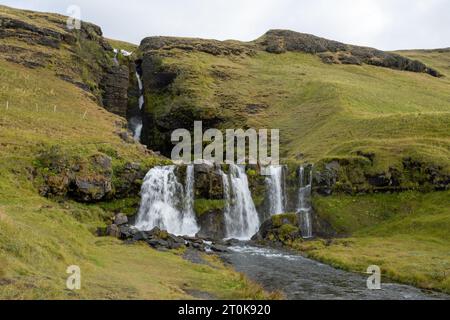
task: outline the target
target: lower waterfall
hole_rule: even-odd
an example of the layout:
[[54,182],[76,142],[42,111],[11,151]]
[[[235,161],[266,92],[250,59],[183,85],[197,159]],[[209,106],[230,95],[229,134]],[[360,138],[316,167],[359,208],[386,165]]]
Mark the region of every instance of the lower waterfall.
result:
[[228,175],[222,174],[223,178],[225,205],[225,222],[227,238],[232,238],[240,240],[249,240],[258,232],[260,225],[260,221],[252,198],[246,173],[243,167],[232,164],[230,164]]
[[308,176],[305,175],[305,168],[301,165],[299,175],[299,191],[298,212],[302,217],[301,231],[304,238],[312,238],[313,234],[312,227],[312,209],[311,200],[313,169],[311,168]]
[[199,230],[193,209],[194,193],[193,187],[194,183],[194,170],[193,166],[188,166],[186,174],[186,188],[179,182],[175,173],[176,166],[167,166],[165,167],[156,167],[150,170],[147,174],[144,181],[141,192],[141,203],[135,226],[140,230],[149,231],[156,227],[173,234],[180,235],[194,236]]
[[269,203],[269,214],[273,215],[285,213],[285,196],[283,170],[283,166],[269,166],[267,169],[269,174],[266,178],[267,192]]

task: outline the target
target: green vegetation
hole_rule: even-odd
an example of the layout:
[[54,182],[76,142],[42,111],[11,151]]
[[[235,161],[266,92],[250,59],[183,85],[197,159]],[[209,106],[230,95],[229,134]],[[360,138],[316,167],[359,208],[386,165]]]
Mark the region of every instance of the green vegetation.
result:
[[194,205],[194,210],[197,216],[200,217],[205,214],[209,212],[216,211],[221,211],[223,210],[225,206],[225,202],[224,200],[204,199],[196,199]]
[[[43,174],[56,179],[58,170],[71,170],[95,179],[100,173],[88,159],[101,155],[111,157],[112,176],[116,179],[126,163],[138,163],[142,169],[169,162],[150,153],[140,144],[125,141],[118,135],[126,130],[125,119],[112,114],[99,106],[92,92],[97,94],[97,59],[110,59],[99,53],[94,41],[80,40],[84,56],[73,56],[68,44],[63,43],[57,48],[31,44],[13,37],[2,39],[5,49],[0,56],[0,296],[5,299],[194,299],[197,292],[224,299],[279,298],[277,294],[269,295],[258,286],[210,257],[204,257],[205,265],[194,264],[183,259],[180,252],[158,252],[145,245],[126,245],[112,238],[99,238],[95,236],[96,229],[105,225],[117,210],[130,215],[137,204],[136,197],[93,204],[81,204],[65,198],[46,198],[39,195],[39,188],[43,181]],[[63,16],[35,13],[11,9],[1,6],[0,15],[18,19],[39,28],[48,28],[63,33],[67,32],[58,24],[66,22]],[[71,265],[80,265],[82,274],[82,290],[73,292],[66,289],[66,268]],[[12,47],[26,48],[18,61],[6,61],[15,54]],[[75,81],[86,83],[92,81],[91,92],[85,91]],[[33,67],[22,65],[24,61],[44,62]],[[63,69],[70,81],[63,81],[58,73]],[[38,58],[45,57],[45,62]]]
[[301,243],[296,243],[295,247],[303,251],[309,256],[343,269],[364,273],[368,266],[374,264],[380,266],[384,276],[390,279],[428,289],[440,290],[450,294],[450,233],[450,191],[429,193],[409,192],[397,194],[364,195],[356,197],[344,196],[334,196],[330,198],[315,197],[314,206],[319,217],[331,222],[333,228],[342,234],[350,237],[325,242],[321,240]]
[[271,217],[272,221],[273,227],[278,228],[283,226],[284,225],[294,225],[294,226],[299,224],[298,221],[298,216],[299,215],[291,213],[293,214],[285,214],[275,215]]

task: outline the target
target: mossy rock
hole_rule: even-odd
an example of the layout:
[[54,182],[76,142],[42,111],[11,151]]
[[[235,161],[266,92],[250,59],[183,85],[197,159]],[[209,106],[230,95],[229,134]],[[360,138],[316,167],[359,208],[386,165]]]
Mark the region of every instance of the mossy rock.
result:
[[293,213],[286,213],[288,214],[275,215],[271,217],[272,223],[274,228],[279,228],[283,226],[288,224],[296,226],[299,222],[298,219],[298,215]]
[[222,211],[225,207],[225,200],[200,199],[196,199],[194,203],[194,210],[198,218],[209,212],[214,211]]
[[297,214],[288,213],[286,214],[276,215],[265,221],[260,228],[260,231],[252,239],[252,240],[261,242],[266,243],[266,242],[282,244],[288,244],[294,241],[302,241],[301,232],[299,226],[299,219]]

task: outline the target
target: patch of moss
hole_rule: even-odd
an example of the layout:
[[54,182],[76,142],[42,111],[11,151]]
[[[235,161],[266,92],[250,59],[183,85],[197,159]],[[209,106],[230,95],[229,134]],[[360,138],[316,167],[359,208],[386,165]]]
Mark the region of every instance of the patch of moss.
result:
[[224,210],[225,206],[225,201],[223,200],[198,199],[197,199],[196,199],[194,203],[194,210],[198,218],[205,214],[212,211],[219,211]]
[[298,225],[298,215],[294,213],[289,213],[285,214],[275,215],[271,217],[273,225],[275,228],[279,228],[286,224],[289,225],[294,225],[294,226]]
[[284,242],[298,238],[299,233],[300,231],[299,227],[296,226],[291,224],[284,224],[278,229],[278,233],[279,239],[283,242]]
[[138,197],[133,197],[131,198],[112,200],[105,202],[99,203],[96,205],[100,207],[104,210],[111,213],[122,213],[128,215],[126,216],[131,216],[135,214],[136,214],[136,210],[138,209],[140,202],[140,198]]

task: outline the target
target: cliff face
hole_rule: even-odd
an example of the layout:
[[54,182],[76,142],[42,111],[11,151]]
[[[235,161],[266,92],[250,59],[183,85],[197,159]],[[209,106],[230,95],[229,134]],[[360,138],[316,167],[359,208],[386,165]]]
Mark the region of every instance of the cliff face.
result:
[[280,54],[287,52],[301,52],[319,55],[324,63],[359,65],[366,64],[394,69],[399,70],[430,74],[431,76],[440,77],[441,75],[438,71],[432,68],[428,67],[422,62],[404,57],[398,54],[386,52],[372,48],[350,45],[318,37],[313,35],[300,33],[287,30],[272,30],[256,41],[262,48],[268,52]]
[[51,70],[60,78],[81,88],[94,99],[108,110],[119,115],[126,116],[127,108],[128,68],[116,65],[113,61],[113,49],[107,40],[103,38],[101,28],[91,23],[81,22],[81,30],[68,30],[67,25],[67,17],[53,14],[38,13],[29,11],[18,11],[0,5],[0,58],[31,68],[39,68]]

